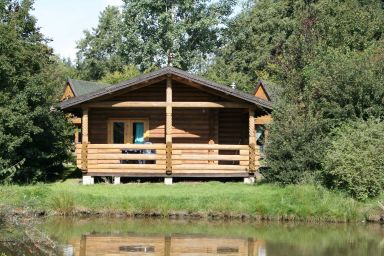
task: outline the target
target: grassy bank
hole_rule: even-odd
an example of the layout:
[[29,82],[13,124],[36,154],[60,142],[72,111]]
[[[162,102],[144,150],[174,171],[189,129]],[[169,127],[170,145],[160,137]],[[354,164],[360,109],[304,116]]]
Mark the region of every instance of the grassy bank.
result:
[[0,207],[10,212],[44,212],[44,214],[64,214],[68,215],[83,214],[113,214],[136,215],[153,215],[167,217],[189,216],[199,218],[235,218],[278,219],[313,221],[363,221],[369,216],[376,216],[380,213],[375,201],[362,203],[348,197],[343,194],[329,191],[321,187],[306,185],[281,187],[276,185],[246,185],[239,183],[221,183],[215,182],[192,184],[181,183],[168,186],[161,184],[137,184],[117,185],[100,184],[89,186],[83,186],[73,182],[26,186],[0,186]]

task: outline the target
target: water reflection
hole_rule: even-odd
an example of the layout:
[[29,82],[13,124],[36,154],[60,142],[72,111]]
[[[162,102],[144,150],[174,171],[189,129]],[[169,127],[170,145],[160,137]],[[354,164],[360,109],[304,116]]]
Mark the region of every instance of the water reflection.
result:
[[[242,256],[246,255],[261,256],[278,256],[295,255],[332,256],[347,255],[356,256],[367,255],[371,256],[384,255],[384,226],[379,225],[351,224],[326,224],[260,223],[224,222],[192,221],[182,220],[173,221],[162,219],[149,219],[99,218],[88,219],[70,218],[50,218],[44,222],[37,228],[59,244],[60,255],[71,256],[112,255],[153,255],[192,256],[203,255]],[[20,254],[20,247],[14,246],[14,252],[5,255],[36,255],[25,250]]]
[[69,255],[136,255],[177,256],[186,255],[190,256],[203,255],[252,256],[262,256],[266,255],[265,244],[264,240],[256,240],[253,238],[244,239],[240,238],[209,237],[197,235],[178,235],[180,234],[166,236],[158,235],[148,235],[150,236],[132,234],[126,235],[111,235],[91,234],[89,235],[83,235],[79,241],[72,241],[74,253]]

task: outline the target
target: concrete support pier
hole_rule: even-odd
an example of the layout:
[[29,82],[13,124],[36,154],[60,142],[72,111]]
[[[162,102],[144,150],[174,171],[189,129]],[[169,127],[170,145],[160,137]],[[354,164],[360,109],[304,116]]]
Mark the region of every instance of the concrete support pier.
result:
[[83,175],[82,180],[83,185],[90,185],[94,184],[94,177],[90,176]]
[[165,177],[167,178],[164,178],[164,184],[167,185],[172,185],[173,181],[173,178],[169,177]]
[[117,176],[113,177],[113,184],[115,185],[119,185],[120,183],[120,177],[115,177]]
[[245,178],[244,179],[244,184],[251,184],[255,183],[255,177],[251,177],[253,176]]

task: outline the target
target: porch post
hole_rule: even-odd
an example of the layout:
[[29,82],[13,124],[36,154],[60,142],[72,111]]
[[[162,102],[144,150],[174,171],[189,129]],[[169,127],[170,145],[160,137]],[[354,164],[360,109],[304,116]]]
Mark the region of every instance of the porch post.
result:
[[172,80],[169,76],[166,81],[166,133],[166,174],[171,176],[172,172]]
[[88,163],[87,159],[88,155],[88,141],[89,143],[88,136],[88,108],[83,108],[82,123],[82,142],[81,161],[81,168],[84,172],[85,171],[88,169]]
[[88,143],[88,108],[83,108],[82,123],[82,141],[84,144],[84,142]]
[[252,175],[255,172],[256,168],[256,158],[255,160],[256,154],[256,146],[255,129],[254,112],[255,112],[254,108],[249,108],[249,171]]

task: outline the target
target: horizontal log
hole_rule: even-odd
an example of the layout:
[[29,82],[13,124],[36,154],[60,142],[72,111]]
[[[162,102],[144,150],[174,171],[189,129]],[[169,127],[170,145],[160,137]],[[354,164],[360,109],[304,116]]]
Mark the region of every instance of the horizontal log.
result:
[[217,170],[246,170],[247,168],[243,167],[245,166],[233,165],[227,165],[209,164],[183,164],[179,165],[175,165],[173,168],[173,170]]
[[161,102],[147,101],[149,102],[141,101],[142,102],[136,101],[125,101],[117,102],[111,101],[107,101],[105,102],[100,102],[89,104],[87,104],[88,107],[95,108],[110,108],[129,107],[136,107],[140,108],[147,107],[151,108],[154,107],[166,107],[166,103],[165,102]]
[[[145,169],[141,170],[123,169],[93,169],[95,168],[90,169],[89,167],[88,172],[88,173],[92,173],[92,175],[88,174],[86,174],[92,176],[96,176],[98,175],[93,175],[98,173],[100,174],[102,173],[106,175],[99,175],[102,176],[108,176],[110,175],[119,173],[120,174],[126,174],[133,173],[138,174],[135,176],[139,177],[141,175],[139,174],[153,173],[164,174],[165,176],[165,166],[164,169]],[[120,176],[125,176],[123,175],[117,175]]]
[[172,105],[173,108],[247,108],[251,105],[247,104],[232,102],[173,102]]
[[104,160],[106,159],[100,160],[89,160],[88,158],[88,164],[92,165],[99,164],[120,164],[120,160]]
[[221,169],[202,170],[188,169],[178,170],[174,170],[174,168],[172,172],[173,174],[190,173],[212,173],[210,174],[219,173],[248,173],[248,169],[238,170],[228,170],[224,169],[220,170]]
[[165,149],[165,144],[88,144],[88,148],[91,149]]
[[187,177],[191,178],[191,177],[214,178],[238,178],[249,177],[249,172],[228,172],[222,173],[218,172],[210,173],[197,173],[199,172],[191,173],[173,173],[170,175],[166,175],[164,171],[155,170],[143,172],[128,172],[117,170],[110,171],[108,170],[104,172],[100,169],[96,170],[90,170],[84,175],[95,176],[107,176],[130,177],[140,178],[145,177],[149,178],[178,177]]
[[88,169],[119,169],[134,170],[138,170],[157,169],[165,169],[165,166],[153,164],[97,164],[95,165],[90,165],[89,164]]
[[210,161],[218,160],[233,161],[248,160],[249,158],[248,156],[232,155],[188,155],[184,154],[182,155],[173,155],[172,158],[174,160],[212,160]]
[[272,122],[272,116],[270,115],[263,115],[265,116],[256,117],[255,120],[255,124],[268,124]]
[[172,147],[174,149],[185,150],[192,149],[211,150],[248,150],[250,146],[246,145],[231,145],[211,144],[173,144]]
[[165,155],[147,154],[88,154],[88,159],[91,160],[99,160],[97,159],[104,160],[104,159],[111,160],[161,160],[165,159]]
[[[124,108],[128,107],[139,108],[146,108],[167,107],[167,102],[145,101],[104,101],[106,102],[101,102],[86,104],[87,107],[92,108]],[[249,108],[250,104],[239,103],[233,102],[210,102],[206,101],[194,102],[189,102],[172,102],[170,105],[174,108]]]

